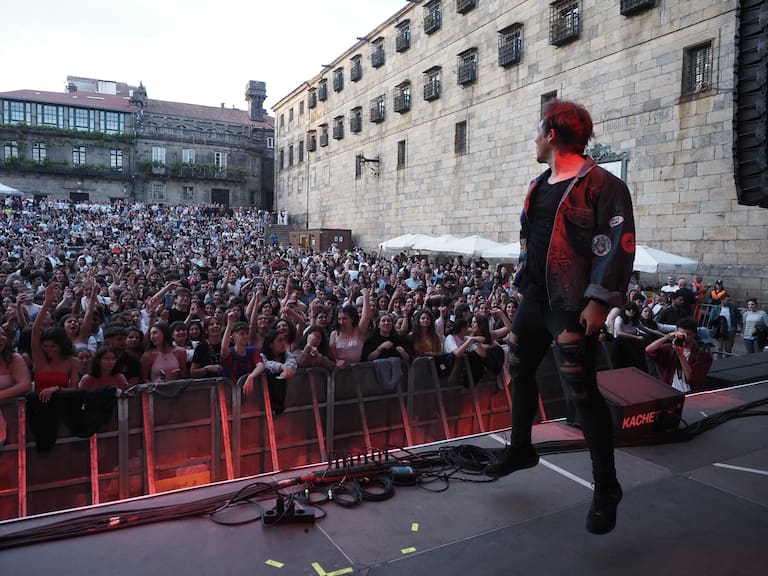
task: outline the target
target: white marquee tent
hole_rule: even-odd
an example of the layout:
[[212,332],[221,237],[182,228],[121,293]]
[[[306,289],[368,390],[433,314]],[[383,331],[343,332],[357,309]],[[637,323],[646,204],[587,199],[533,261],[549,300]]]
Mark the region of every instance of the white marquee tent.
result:
[[26,195],[24,193],[16,189],[6,185],[0,183],[0,196],[14,196],[22,198]]
[[636,245],[636,251],[633,269],[640,272],[653,273],[680,273],[691,274],[695,273],[698,267],[698,261],[693,259],[656,249],[643,245]]

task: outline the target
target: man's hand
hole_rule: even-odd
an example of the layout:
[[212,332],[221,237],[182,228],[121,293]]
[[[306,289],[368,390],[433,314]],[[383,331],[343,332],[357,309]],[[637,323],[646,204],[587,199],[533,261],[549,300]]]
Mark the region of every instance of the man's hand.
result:
[[605,323],[607,317],[608,309],[607,305],[595,300],[590,300],[580,315],[580,324],[584,327],[586,336],[589,336],[598,332]]

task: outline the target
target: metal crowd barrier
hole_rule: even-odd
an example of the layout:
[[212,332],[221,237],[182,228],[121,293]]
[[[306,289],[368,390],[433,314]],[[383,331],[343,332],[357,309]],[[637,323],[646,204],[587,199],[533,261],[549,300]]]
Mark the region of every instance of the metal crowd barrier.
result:
[[243,392],[244,377],[235,383],[222,377],[140,384],[118,398],[110,422],[86,439],[74,435],[63,425],[59,425],[57,442],[49,452],[40,453],[28,428],[27,407],[23,398],[0,403],[8,428],[8,440],[0,449],[0,520],[88,505],[325,462],[344,455],[422,444],[510,426],[512,400],[508,389],[494,378],[473,379],[467,364],[465,385],[439,376],[433,358],[425,357],[403,366],[402,375],[389,390],[378,382],[374,362],[360,363],[330,372],[321,368],[301,369],[287,384],[283,413],[274,414],[266,377],[262,377],[250,395]]

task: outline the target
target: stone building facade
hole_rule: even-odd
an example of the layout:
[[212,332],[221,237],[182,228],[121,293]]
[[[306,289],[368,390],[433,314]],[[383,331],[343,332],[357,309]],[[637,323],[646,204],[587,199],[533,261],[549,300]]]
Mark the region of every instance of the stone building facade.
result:
[[737,0],[558,0],[552,3],[535,0],[433,0],[409,4],[277,103],[273,109],[276,117],[276,209],[284,208],[307,227],[351,228],[357,243],[371,249],[384,239],[406,233],[481,235],[502,242],[517,240],[520,212],[528,182],[544,168],[535,162],[533,138],[543,104],[555,97],[580,101],[591,111],[595,124],[595,144],[589,151],[623,177],[633,194],[639,243],[699,259],[706,283],[723,276],[739,296],[768,294],[768,211],[741,204],[734,175],[734,128],[738,30],[744,11]]
[[25,90],[0,93],[0,137],[3,147],[0,163],[0,180],[29,194],[64,200],[105,203],[113,201],[204,204],[215,203],[230,206],[255,206],[270,210],[273,204],[274,133],[272,120],[262,107],[267,94],[264,82],[250,81],[245,88],[249,110],[178,103],[149,99],[145,87],[85,78],[69,77],[67,91],[60,93]]

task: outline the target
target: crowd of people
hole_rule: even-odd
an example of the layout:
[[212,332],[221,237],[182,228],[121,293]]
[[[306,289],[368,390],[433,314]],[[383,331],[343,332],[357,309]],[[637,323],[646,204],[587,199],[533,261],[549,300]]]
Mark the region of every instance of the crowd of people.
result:
[[114,386],[123,389],[142,382],[222,376],[235,380],[245,376],[247,393],[260,373],[266,374],[279,411],[280,391],[300,367],[321,366],[330,370],[361,362],[396,358],[406,362],[423,355],[440,356],[452,376],[460,379],[462,362],[451,361],[466,354],[478,376],[487,369],[502,373],[503,355],[500,345],[506,342],[517,302],[507,268],[493,272],[487,262],[456,258],[440,263],[421,257],[386,257],[356,249],[344,252],[335,248],[323,253],[263,242],[252,232],[264,224],[263,213],[246,209],[224,209],[216,206],[90,205],[43,201],[3,212],[0,236],[0,282],[4,304],[0,316],[4,356],[0,360],[0,399],[16,396],[32,388],[44,403],[61,390]]
[[[319,252],[259,242],[251,232],[264,224],[264,212],[211,206],[75,205],[42,201],[3,212],[0,271],[3,305],[0,315],[0,400],[34,389],[44,403],[59,390],[108,386],[125,388],[141,382],[224,376],[234,380],[247,375],[246,392],[261,373],[266,373],[279,408],[280,391],[300,367],[321,366],[329,370],[356,363],[395,358],[407,362],[424,355],[435,356],[444,374],[460,379],[464,363],[453,360],[467,355],[474,376],[506,374],[504,348],[516,343],[510,327],[520,298],[506,267],[493,271],[488,262],[458,257],[440,262],[420,256],[366,254],[363,250]],[[658,364],[661,376],[682,390],[701,387],[709,367],[706,351],[697,354],[695,308],[702,300],[716,305],[706,325],[718,326],[717,345],[730,353],[736,332],[744,330],[745,343],[768,319],[753,299],[743,316],[719,281],[710,289],[691,290],[684,279],[673,278],[651,297],[631,283],[624,306],[610,311],[603,336],[616,342],[616,365],[648,368],[649,357]],[[673,352],[685,333],[687,346]],[[678,362],[684,370],[669,368]]]

